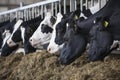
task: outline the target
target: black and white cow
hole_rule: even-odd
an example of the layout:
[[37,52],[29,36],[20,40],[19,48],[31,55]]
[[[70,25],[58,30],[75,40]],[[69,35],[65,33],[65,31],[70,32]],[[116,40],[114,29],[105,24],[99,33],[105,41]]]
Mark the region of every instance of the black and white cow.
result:
[[[15,32],[17,29],[21,24],[24,21],[22,19],[20,19],[15,24],[11,26],[11,29],[13,27],[13,30],[11,34],[9,34],[9,37],[7,37],[7,39],[4,41],[4,44],[2,46],[1,56],[8,56],[9,54],[12,53],[13,50],[15,50],[18,47],[18,45],[16,45],[13,41],[11,41],[12,38],[11,37],[13,35],[13,33],[15,33]],[[14,47],[10,47],[10,46],[14,46]],[[8,45],[9,43],[10,45]],[[14,46],[15,45],[15,46]]]
[[61,51],[59,61],[61,64],[65,64],[65,65],[69,64],[75,60],[76,58],[80,57],[85,50],[86,48],[87,42],[84,38],[82,34],[79,34],[79,31],[75,32],[73,31],[76,30],[77,27],[76,27],[74,19],[73,21],[74,17],[74,13],[72,14],[71,15],[68,21],[67,22],[67,27],[66,32],[64,36],[64,41],[65,39],[64,45]]
[[[91,29],[89,35],[90,33],[90,47],[88,53],[89,58],[91,61],[102,60],[109,54],[110,54],[110,52],[119,47],[119,44],[118,44],[113,47],[111,47],[111,46],[113,42],[113,40],[120,40],[120,36],[116,35],[114,35],[113,32],[116,34],[117,32],[120,33],[117,31],[114,32],[115,27],[114,29],[113,27],[115,26],[111,26],[111,23],[107,20],[106,20],[105,16],[104,18],[100,17],[98,18],[96,18],[95,22],[94,20],[95,24]],[[120,31],[120,28],[116,28],[119,29]],[[116,37],[118,38],[115,38]]]
[[[54,26],[54,27],[51,40],[50,39],[50,44],[49,44],[47,49],[48,51],[48,52],[52,53],[56,53],[60,51],[62,48],[64,44],[64,40],[63,37],[66,31],[66,29],[67,23],[66,25],[68,18],[69,20],[69,14],[65,14],[68,16],[64,17],[66,15],[58,14],[57,18],[58,18]],[[87,10],[85,8],[82,12],[79,10],[76,11],[76,15],[75,18],[79,18],[77,17],[80,13],[80,17],[79,21],[82,21],[88,17],[96,12],[100,9],[99,6],[98,2],[96,5]]]
[[38,48],[44,45],[48,44],[51,38],[51,34],[53,30],[53,26],[56,20],[52,15],[51,12],[47,12],[43,21],[42,21],[37,29],[30,38],[29,41],[31,45],[35,48]]
[[24,47],[25,53],[26,54],[31,53],[36,51],[36,48],[32,47],[32,46],[29,41],[29,39],[33,34],[39,26],[42,20],[40,15],[39,17],[36,18],[26,22],[24,24],[24,21],[22,25],[21,23],[21,35]]
[[15,24],[16,22],[16,18],[14,19],[10,22],[8,21],[4,23],[7,23],[3,25],[5,26],[0,27],[0,41],[1,39],[0,43],[0,47],[2,47],[5,43],[7,39],[8,39],[12,32]]
[[[109,0],[105,6],[99,11],[98,12],[91,16],[87,19],[81,22],[79,21],[78,20],[77,24],[79,28],[81,33],[87,36],[89,36],[89,32],[93,25],[94,25],[94,21],[96,18],[97,17],[107,17],[105,18],[109,19],[109,25],[111,26],[111,30],[110,30],[114,38],[115,41],[117,39],[118,40],[120,39],[119,36],[120,38],[119,33],[120,35],[119,29],[120,31],[119,25],[120,21],[119,23],[120,14],[119,16],[120,12],[120,9],[119,11],[120,5],[120,1],[118,0],[113,1],[115,0]],[[104,49],[107,48],[111,48],[106,46],[107,45],[109,44],[107,44],[105,45],[102,44],[102,43],[98,45],[102,45],[104,46],[104,48],[100,48],[100,46],[96,48],[97,44],[95,40],[91,45],[93,46],[90,46],[94,48],[88,52],[89,54],[87,55],[90,55],[89,58],[92,62],[93,61],[104,59],[105,56],[102,55],[107,53],[104,53],[109,51],[105,51],[110,49]],[[96,34],[99,35],[103,36],[104,37],[100,39],[103,39],[99,41],[105,41],[103,40],[105,36],[106,35],[100,34]],[[106,41],[108,41],[108,43],[110,42],[107,40],[109,40],[107,37]],[[99,56],[96,55],[99,54]]]
[[[40,23],[42,19],[41,20],[41,16],[39,16],[35,18],[27,21],[25,21],[18,26],[16,26],[18,27],[14,29],[14,31],[10,37],[7,41],[6,46],[5,44],[6,48],[1,51],[8,50],[8,52],[10,48],[11,50],[11,52],[12,52],[18,49],[18,46],[21,47],[22,47],[22,43],[21,45],[22,42],[24,47],[23,53],[35,52],[33,51],[37,50],[31,46],[29,42],[29,39],[35,30],[36,30]],[[14,50],[12,49],[11,48],[14,48]],[[16,45],[17,47],[15,47]]]

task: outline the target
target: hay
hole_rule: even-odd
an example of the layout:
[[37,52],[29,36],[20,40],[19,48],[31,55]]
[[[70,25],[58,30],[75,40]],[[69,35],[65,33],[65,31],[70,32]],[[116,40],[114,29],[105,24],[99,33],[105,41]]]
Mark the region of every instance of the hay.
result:
[[45,51],[42,51],[44,52],[30,54],[23,56],[25,55],[19,54],[14,54],[7,57],[1,57],[0,60],[0,80],[120,80],[120,55],[116,54],[112,55],[108,55],[110,56],[103,62],[99,61],[95,62],[88,62],[87,57],[85,54],[81,56],[81,57],[77,59],[72,63],[71,64],[66,66],[64,65],[60,65],[58,62],[58,57],[55,56],[50,54]]

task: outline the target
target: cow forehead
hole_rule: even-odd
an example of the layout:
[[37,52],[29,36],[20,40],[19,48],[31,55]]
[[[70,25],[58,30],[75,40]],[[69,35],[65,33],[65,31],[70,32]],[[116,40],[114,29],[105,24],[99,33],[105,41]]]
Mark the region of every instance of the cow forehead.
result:
[[57,14],[57,18],[56,23],[53,25],[54,31],[58,23],[60,23],[63,17],[64,16],[60,13]]

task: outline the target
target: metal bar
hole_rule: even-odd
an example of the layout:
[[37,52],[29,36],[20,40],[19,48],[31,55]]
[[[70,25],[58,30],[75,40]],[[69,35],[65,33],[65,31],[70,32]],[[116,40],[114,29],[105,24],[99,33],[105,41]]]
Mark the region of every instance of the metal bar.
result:
[[35,7],[34,12],[34,16],[37,17],[37,7]]
[[40,14],[40,10],[38,5],[37,10],[37,16],[41,15]]
[[58,11],[57,7],[58,3],[55,3],[55,14],[56,16]]
[[51,3],[52,15],[54,15],[54,3]]
[[70,12],[75,10],[75,1],[74,0],[70,0]]
[[86,0],[86,9],[88,9],[88,0]]
[[34,14],[34,8],[34,7],[30,9],[32,9],[31,12],[32,13],[31,17],[34,18],[35,17]]
[[70,0],[70,12],[72,11],[73,3],[72,5],[72,0]]
[[66,14],[66,0],[64,0],[64,14]]
[[75,0],[75,10],[77,10],[77,0]]
[[80,8],[82,12],[83,10],[83,0],[80,0]]
[[94,0],[91,0],[91,6],[94,6]]
[[59,11],[61,14],[61,0],[59,0]]
[[50,3],[60,1],[58,0],[46,0],[48,1],[43,1],[36,3],[32,4],[22,7],[10,10],[3,12],[0,13],[0,15],[8,14],[14,12],[21,10],[22,10],[34,7],[47,4]]
[[41,7],[41,16],[42,20],[44,16],[43,13],[44,15],[43,10],[43,4]]
[[98,0],[99,4],[99,8],[101,8],[101,0]]

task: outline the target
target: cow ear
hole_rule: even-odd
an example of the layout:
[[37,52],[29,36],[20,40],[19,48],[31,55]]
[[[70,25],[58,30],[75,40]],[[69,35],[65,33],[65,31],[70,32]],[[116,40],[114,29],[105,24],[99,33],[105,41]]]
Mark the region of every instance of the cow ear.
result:
[[55,17],[52,16],[50,19],[50,20],[52,24],[53,26],[56,21]]
[[109,22],[108,21],[104,21],[104,27],[107,28],[109,26]]

